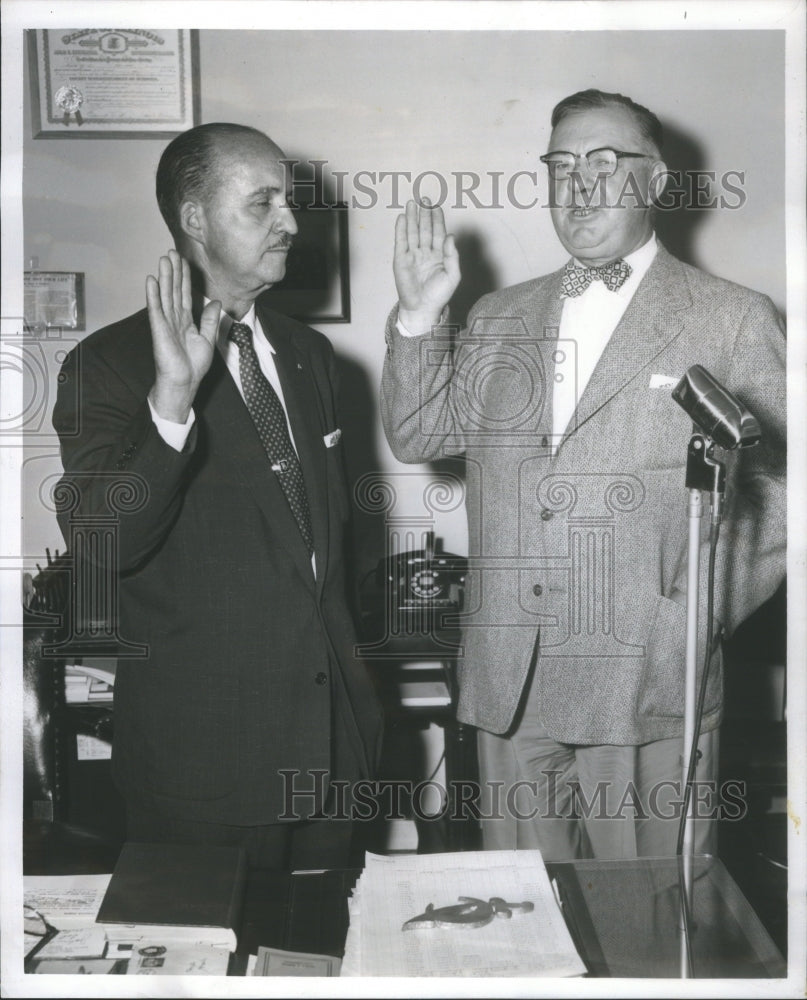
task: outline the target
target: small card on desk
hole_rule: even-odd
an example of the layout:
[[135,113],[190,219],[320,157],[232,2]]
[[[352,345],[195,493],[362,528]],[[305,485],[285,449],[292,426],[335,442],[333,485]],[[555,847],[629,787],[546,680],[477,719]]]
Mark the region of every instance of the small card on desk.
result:
[[341,959],[332,956],[286,951],[262,946],[258,949],[256,962],[252,974],[256,976],[272,976],[329,977],[340,976]]

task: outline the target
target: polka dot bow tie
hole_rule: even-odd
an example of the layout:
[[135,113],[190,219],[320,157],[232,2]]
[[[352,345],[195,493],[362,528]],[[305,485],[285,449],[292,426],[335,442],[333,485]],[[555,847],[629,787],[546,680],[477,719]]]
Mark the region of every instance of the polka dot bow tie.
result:
[[582,294],[594,280],[600,280],[609,291],[616,292],[624,283],[632,272],[631,266],[621,258],[599,267],[583,267],[575,265],[573,261],[568,261],[562,277],[562,296],[569,297],[576,297]]

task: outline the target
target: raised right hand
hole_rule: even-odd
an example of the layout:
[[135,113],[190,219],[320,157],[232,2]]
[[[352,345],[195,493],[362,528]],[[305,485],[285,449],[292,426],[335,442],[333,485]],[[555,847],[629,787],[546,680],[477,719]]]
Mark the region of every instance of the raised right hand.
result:
[[393,268],[399,300],[399,319],[411,334],[427,333],[437,322],[459,283],[460,277],[459,259],[453,236],[447,235],[442,208],[432,207],[425,200],[420,209],[412,199],[407,203],[405,214],[397,217],[395,231],[395,248]]
[[173,249],[160,259],[158,280],[149,274],[145,285],[154,356],[156,377],[149,398],[157,413],[166,419],[182,423],[187,420],[199,385],[210,366],[215,348],[222,303],[215,301],[208,304],[201,315],[199,329],[194,323],[192,313],[191,282],[189,263]]

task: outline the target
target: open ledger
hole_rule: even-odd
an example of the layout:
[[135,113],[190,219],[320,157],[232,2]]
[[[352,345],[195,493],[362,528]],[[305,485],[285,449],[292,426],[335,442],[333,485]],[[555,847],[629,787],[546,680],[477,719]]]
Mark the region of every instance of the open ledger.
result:
[[[586,970],[569,933],[539,850],[465,852],[423,855],[380,856],[368,854],[366,866],[349,901],[350,921],[341,976],[525,977],[530,976],[561,977],[584,975]],[[461,899],[479,900],[486,905],[462,904]],[[454,913],[437,913],[445,907],[454,907]],[[462,909],[468,910],[466,921],[462,922]]]

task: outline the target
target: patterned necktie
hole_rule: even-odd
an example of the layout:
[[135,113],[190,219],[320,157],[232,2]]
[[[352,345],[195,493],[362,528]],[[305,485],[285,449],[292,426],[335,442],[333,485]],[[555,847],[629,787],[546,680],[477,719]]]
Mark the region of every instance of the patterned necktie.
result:
[[228,336],[239,348],[239,370],[245,401],[260,437],[310,554],[314,551],[310,511],[301,465],[290,438],[285,412],[276,392],[261,370],[253,344],[253,332],[247,324],[233,323]]
[[562,296],[569,297],[581,296],[593,280],[601,280],[609,291],[616,292],[624,283],[632,272],[631,266],[621,258],[599,267],[583,267],[575,265],[574,261],[569,261],[566,266],[562,278]]

